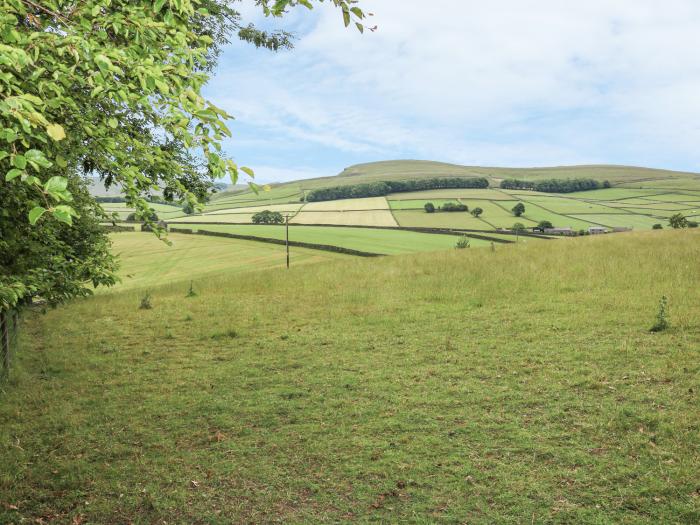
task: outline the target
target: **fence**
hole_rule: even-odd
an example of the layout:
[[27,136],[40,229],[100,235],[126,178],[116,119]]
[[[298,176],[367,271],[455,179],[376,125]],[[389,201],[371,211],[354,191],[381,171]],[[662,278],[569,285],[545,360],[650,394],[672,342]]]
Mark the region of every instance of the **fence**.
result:
[[13,310],[6,311],[0,309],[0,377],[6,377],[9,375],[12,357],[18,341],[18,325],[19,321],[17,311]]

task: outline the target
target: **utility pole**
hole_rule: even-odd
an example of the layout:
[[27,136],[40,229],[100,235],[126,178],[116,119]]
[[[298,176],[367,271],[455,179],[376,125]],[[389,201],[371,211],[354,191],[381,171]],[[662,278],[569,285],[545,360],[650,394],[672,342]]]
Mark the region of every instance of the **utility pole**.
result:
[[286,233],[286,266],[288,270],[290,266],[289,242],[289,215],[288,213],[285,217]]

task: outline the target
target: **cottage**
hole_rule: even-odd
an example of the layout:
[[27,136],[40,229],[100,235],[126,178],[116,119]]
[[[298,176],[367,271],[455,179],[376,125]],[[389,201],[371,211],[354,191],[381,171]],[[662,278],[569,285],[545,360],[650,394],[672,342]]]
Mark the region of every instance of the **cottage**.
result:
[[594,226],[588,228],[588,233],[592,235],[597,234],[604,234],[609,232],[610,231],[606,228],[601,226]]

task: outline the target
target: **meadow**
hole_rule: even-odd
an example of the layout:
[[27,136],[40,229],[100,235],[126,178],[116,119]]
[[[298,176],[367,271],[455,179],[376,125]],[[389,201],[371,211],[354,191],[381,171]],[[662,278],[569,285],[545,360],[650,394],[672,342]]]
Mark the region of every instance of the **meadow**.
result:
[[[370,253],[390,255],[429,251],[452,250],[460,236],[456,235],[433,234],[399,230],[346,227],[292,226],[289,230],[289,240],[294,241],[342,247]],[[269,225],[217,225],[187,225],[187,229],[230,233],[277,239],[286,239],[285,226]],[[471,247],[490,247],[490,241],[474,238],[470,238]]]
[[[45,313],[35,308],[23,319],[21,345],[11,379],[0,387],[0,523],[275,523],[696,523],[700,520],[699,451],[700,333],[700,231],[645,232],[503,246],[490,250],[456,250],[373,259],[343,258],[285,270],[276,267],[243,273],[236,268],[205,273],[210,255],[194,260],[163,284],[145,268],[161,264],[165,254],[145,249],[124,260],[123,272],[144,278]],[[668,296],[671,328],[658,334],[649,332],[661,296]],[[138,309],[146,289],[151,293],[152,310]],[[116,243],[129,242],[134,234],[117,234]],[[228,261],[235,266],[240,255],[231,249]],[[186,296],[192,279],[196,296]]]

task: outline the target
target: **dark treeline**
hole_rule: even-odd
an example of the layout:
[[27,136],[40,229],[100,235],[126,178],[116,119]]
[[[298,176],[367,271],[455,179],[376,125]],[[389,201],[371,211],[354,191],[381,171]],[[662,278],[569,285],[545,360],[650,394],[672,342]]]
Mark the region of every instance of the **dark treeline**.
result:
[[[126,203],[127,201],[125,197],[115,196],[101,196],[93,198],[100,203]],[[148,202],[167,205],[172,206],[178,208],[182,208],[182,205],[174,202],[167,202],[164,198],[157,196],[153,196],[148,198]]]
[[548,179],[537,181],[529,181],[517,179],[506,179],[501,182],[500,189],[521,189],[552,193],[567,193],[605,188],[611,187],[609,181],[600,182],[592,179],[578,178],[580,179]]
[[397,181],[383,181],[370,183],[324,188],[310,191],[306,195],[305,201],[312,202],[356,198],[384,196],[394,193],[439,189],[466,188],[486,188],[490,185],[486,178],[458,178],[442,178],[420,179]]

